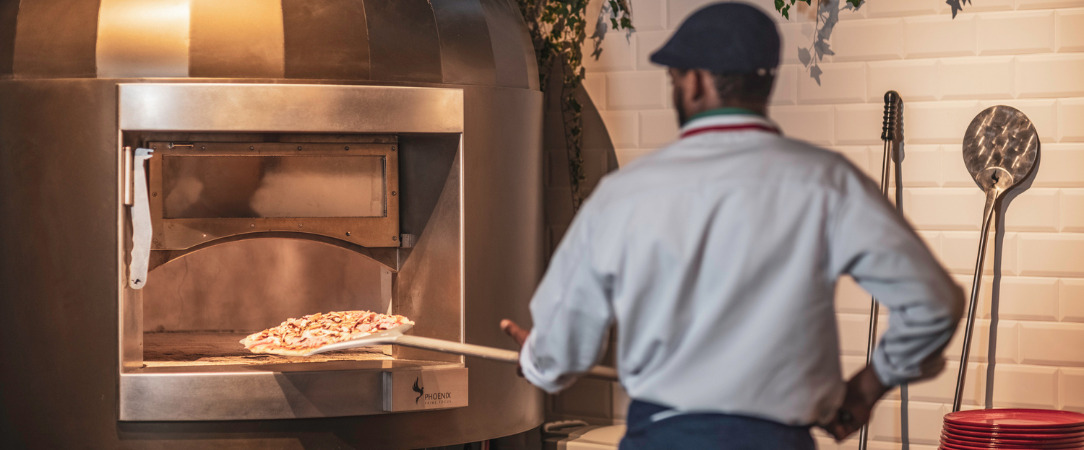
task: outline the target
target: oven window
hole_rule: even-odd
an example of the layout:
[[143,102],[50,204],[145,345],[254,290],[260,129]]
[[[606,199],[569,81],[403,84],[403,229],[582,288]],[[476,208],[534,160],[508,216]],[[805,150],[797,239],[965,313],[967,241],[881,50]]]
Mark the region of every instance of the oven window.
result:
[[231,156],[163,155],[162,162],[163,217],[169,219],[331,217],[383,217],[387,216],[385,157],[370,155],[333,156],[325,155],[301,156]]

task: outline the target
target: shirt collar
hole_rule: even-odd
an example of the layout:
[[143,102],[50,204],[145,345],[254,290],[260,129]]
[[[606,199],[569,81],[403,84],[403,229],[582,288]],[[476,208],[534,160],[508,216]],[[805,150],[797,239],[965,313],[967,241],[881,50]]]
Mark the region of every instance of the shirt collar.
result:
[[757,130],[780,134],[779,128],[770,120],[750,110],[742,108],[718,108],[699,113],[691,117],[681,129],[681,139],[699,134],[711,132],[724,132]]

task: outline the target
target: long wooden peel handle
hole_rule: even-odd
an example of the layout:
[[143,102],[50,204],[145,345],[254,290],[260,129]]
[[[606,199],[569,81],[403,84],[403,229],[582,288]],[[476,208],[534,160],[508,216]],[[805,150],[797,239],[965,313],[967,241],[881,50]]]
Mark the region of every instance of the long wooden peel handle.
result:
[[[514,364],[519,363],[519,353],[515,351],[438,339],[407,335],[403,335],[395,339],[394,344],[410,347],[447,353],[458,354]],[[595,366],[583,375],[592,376],[590,377],[616,380],[618,375],[615,368],[600,366]]]

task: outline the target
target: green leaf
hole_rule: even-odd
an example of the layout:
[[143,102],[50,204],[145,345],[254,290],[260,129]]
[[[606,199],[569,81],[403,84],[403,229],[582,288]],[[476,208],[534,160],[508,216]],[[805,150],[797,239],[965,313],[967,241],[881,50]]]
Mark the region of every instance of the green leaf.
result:
[[781,11],[780,11],[783,17],[789,20],[789,13],[790,5],[785,5]]
[[785,5],[786,4],[784,0],[775,0],[775,7],[778,11],[782,12],[783,9]]
[[[863,1],[864,0],[846,0],[847,3],[850,4],[856,9],[860,7]],[[809,0],[804,0],[808,3]]]

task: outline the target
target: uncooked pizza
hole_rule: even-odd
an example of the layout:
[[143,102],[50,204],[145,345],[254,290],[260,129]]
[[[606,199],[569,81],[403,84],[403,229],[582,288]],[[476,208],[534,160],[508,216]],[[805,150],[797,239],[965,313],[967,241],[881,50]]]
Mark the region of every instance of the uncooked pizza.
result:
[[254,353],[265,353],[298,356],[326,345],[361,338],[378,332],[405,325],[413,325],[412,321],[401,315],[389,315],[366,311],[336,311],[338,312],[319,313],[288,319],[277,326],[250,335],[240,341],[246,348]]

